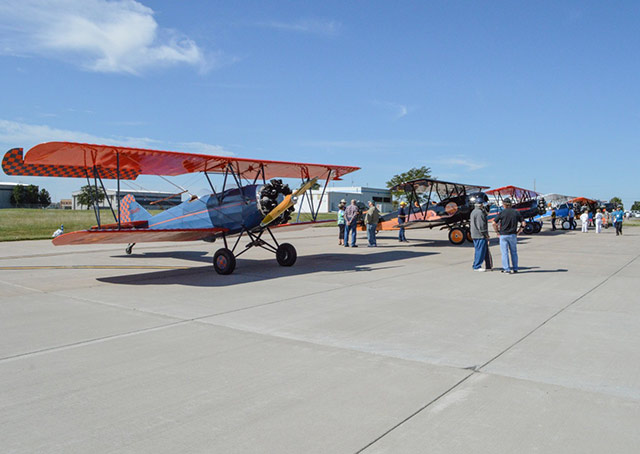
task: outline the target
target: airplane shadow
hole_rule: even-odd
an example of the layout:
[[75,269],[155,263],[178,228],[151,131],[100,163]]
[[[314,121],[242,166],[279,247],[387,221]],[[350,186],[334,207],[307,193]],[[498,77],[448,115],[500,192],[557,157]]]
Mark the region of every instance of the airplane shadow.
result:
[[[285,277],[302,275],[319,272],[365,272],[383,269],[400,268],[394,262],[401,260],[424,257],[437,254],[439,252],[421,252],[402,250],[387,250],[365,254],[351,254],[347,252],[325,253],[298,257],[297,262],[291,267],[280,267],[274,259],[269,260],[259,259],[237,259],[237,267],[233,274],[226,276],[219,275],[214,271],[211,256],[203,257],[207,252],[183,252],[181,256],[198,262],[207,262],[208,266],[199,266],[187,269],[167,270],[100,278],[96,279],[101,282],[124,285],[183,285],[201,287],[221,287],[245,283],[249,283]],[[145,253],[143,257],[176,257],[176,254],[168,252]],[[388,266],[378,267],[373,266],[389,262]]]

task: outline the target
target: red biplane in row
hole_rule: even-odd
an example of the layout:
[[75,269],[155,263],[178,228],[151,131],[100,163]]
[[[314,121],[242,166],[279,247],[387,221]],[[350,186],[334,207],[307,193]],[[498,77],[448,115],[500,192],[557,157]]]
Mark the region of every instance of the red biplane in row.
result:
[[511,199],[513,208],[519,211],[525,221],[525,226],[523,230],[525,234],[539,233],[542,228],[542,221],[533,219],[546,213],[546,203],[544,198],[534,191],[514,186],[506,186],[486,191],[486,193],[493,196],[495,200],[495,204],[491,206],[488,219],[491,220],[496,217],[503,208],[503,199],[507,197]]
[[[260,247],[275,253],[278,263],[283,266],[292,266],[298,257],[295,248],[289,243],[278,243],[272,229],[308,227],[323,221],[316,221],[321,202],[315,205],[310,194],[318,180],[325,180],[320,199],[324,196],[329,180],[340,180],[342,176],[359,169],[358,167],[247,159],[231,157],[181,153],[126,147],[64,142],[49,142],[32,147],[23,158],[23,149],[17,148],[8,151],[1,162],[6,175],[19,175],[82,178],[97,191],[100,187],[105,192],[103,179],[117,179],[116,207],[107,199],[114,223],[102,223],[97,202],[93,203],[97,224],[91,229],[62,234],[53,240],[54,245],[107,244],[129,244],[126,250],[128,254],[135,243],[147,242],[204,240],[210,243],[221,237],[225,245],[214,254],[213,264],[218,274],[231,274],[235,268],[237,257],[253,247]],[[202,173],[210,184],[211,194],[203,197],[192,196],[190,200],[153,216],[130,195],[120,198],[120,180],[134,180],[140,175],[175,176],[188,173]],[[311,222],[289,223],[290,216],[299,197],[308,202],[312,218]],[[280,178],[295,178],[301,180],[301,187],[292,191]],[[211,181],[209,174],[223,174],[222,188],[217,192]],[[236,252],[240,238],[245,235],[250,239],[242,251]],[[233,236],[237,237],[233,246],[229,246],[228,239]],[[233,187],[227,188],[233,179]]]

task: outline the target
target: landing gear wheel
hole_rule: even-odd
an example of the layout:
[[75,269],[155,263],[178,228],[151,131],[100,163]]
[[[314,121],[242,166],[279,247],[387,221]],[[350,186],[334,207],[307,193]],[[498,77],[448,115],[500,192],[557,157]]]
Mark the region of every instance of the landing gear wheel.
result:
[[231,274],[234,270],[236,265],[236,260],[234,255],[229,249],[225,248],[220,248],[215,254],[213,259],[213,263],[215,270],[218,274],[225,275]]
[[562,219],[561,226],[562,230],[568,230],[571,228],[571,224],[568,220],[564,219],[563,221]]
[[133,244],[130,244],[126,247],[125,252],[127,255],[131,255],[132,253],[132,249],[135,244],[136,243],[131,243]]
[[542,228],[542,223],[540,222],[534,222],[533,225],[533,233],[536,234],[540,232]]
[[469,227],[469,229],[465,228],[465,236],[467,241],[471,243],[473,243],[473,238],[471,236],[471,232]]
[[457,245],[463,244],[465,239],[465,230],[459,227],[455,227],[451,229],[450,230],[448,235],[449,239],[449,240],[452,244]]
[[276,253],[276,258],[279,265],[284,266],[291,266],[295,263],[297,258],[297,254],[296,250],[293,245],[287,243],[283,243],[278,246]]
[[529,235],[533,233],[534,231],[534,227],[532,223],[528,222],[525,225],[524,229],[523,227],[523,233],[527,235]]

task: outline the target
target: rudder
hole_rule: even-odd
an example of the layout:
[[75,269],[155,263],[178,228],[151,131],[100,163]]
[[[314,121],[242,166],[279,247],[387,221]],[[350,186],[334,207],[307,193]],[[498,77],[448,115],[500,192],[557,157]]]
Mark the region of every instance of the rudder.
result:
[[153,216],[141,205],[135,201],[135,197],[131,194],[127,194],[120,202],[120,221],[123,223],[138,221],[147,220]]

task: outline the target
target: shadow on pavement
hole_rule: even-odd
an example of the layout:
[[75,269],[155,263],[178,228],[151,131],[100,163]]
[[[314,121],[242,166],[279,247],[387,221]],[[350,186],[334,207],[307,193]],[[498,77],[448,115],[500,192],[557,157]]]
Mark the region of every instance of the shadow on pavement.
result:
[[[434,255],[439,252],[421,252],[402,250],[386,250],[379,252],[373,252],[365,254],[331,253],[301,256],[292,267],[282,267],[278,265],[275,259],[255,260],[239,258],[235,272],[229,276],[218,275],[213,268],[212,257],[204,257],[205,252],[171,254],[162,252],[156,253],[145,253],[142,257],[173,257],[180,256],[200,262],[205,260],[209,265],[200,267],[125,275],[111,277],[97,278],[101,282],[129,285],[183,285],[205,287],[217,287],[262,281],[284,277],[295,276],[319,272],[365,272],[383,269],[397,268],[403,266],[392,263],[397,261]],[[371,267],[383,263],[390,263],[385,267]]]

